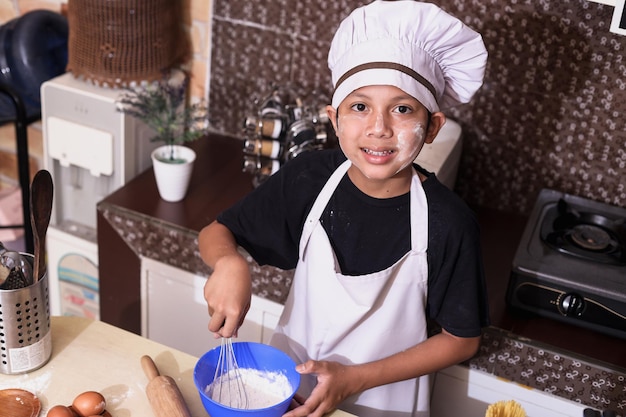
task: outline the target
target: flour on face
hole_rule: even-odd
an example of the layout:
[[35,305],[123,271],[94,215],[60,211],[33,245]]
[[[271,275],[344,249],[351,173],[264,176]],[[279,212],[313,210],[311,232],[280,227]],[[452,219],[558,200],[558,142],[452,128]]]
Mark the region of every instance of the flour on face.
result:
[[398,160],[400,166],[397,172],[401,171],[411,164],[417,156],[423,145],[425,137],[425,128],[421,122],[417,122],[410,128],[400,130],[397,136],[398,156]]

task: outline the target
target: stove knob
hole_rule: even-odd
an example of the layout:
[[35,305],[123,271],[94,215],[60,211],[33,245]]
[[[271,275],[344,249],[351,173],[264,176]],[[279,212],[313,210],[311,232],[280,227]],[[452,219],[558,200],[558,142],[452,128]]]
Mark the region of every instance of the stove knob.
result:
[[584,309],[585,305],[584,298],[578,294],[574,293],[566,293],[559,298],[558,307],[559,311],[565,316],[576,317],[581,315]]

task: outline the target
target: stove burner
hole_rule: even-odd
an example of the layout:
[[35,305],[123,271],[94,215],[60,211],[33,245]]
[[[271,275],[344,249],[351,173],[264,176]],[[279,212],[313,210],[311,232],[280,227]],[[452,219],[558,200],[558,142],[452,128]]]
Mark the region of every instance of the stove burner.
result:
[[570,236],[573,242],[582,248],[594,251],[605,250],[611,243],[611,239],[608,233],[601,228],[596,226],[583,224],[574,226],[571,232]]
[[538,197],[516,252],[506,294],[507,304],[515,311],[530,313],[626,339],[626,208],[618,207],[548,189],[542,189]]
[[542,222],[541,233],[542,240],[555,250],[573,256],[597,262],[618,265],[626,265],[626,219],[622,218],[616,219],[608,217],[596,212],[584,211],[584,207],[579,208],[567,203],[564,199],[560,199],[555,206],[549,209]]

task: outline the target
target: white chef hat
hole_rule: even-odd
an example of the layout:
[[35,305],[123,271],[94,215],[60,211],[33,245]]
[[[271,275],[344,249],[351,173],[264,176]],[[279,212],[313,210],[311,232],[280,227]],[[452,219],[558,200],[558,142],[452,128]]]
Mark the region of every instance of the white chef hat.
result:
[[434,112],[459,104],[468,102],[482,84],[486,64],[487,52],[480,35],[457,19],[432,4],[409,0],[384,1],[377,0],[352,12],[340,25],[331,43],[328,60],[335,89],[331,104],[336,109],[348,94],[361,87],[371,85],[389,85],[396,86],[420,101],[429,111]]

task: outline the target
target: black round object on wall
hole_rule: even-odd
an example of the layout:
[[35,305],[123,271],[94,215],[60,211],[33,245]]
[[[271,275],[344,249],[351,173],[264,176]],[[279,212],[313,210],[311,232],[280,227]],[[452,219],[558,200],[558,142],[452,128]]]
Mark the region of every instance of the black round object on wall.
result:
[[[24,101],[27,115],[39,113],[41,105],[40,88],[42,83],[65,72],[68,59],[68,37],[69,31],[67,19],[58,13],[47,10],[34,10],[23,15],[0,27],[0,82],[4,83],[14,90]],[[11,115],[15,114],[14,105],[3,93],[0,97],[0,116]]]
[[[0,27],[0,82],[12,86],[13,82],[11,71],[8,60],[7,52],[10,54],[10,42],[12,33],[16,23],[18,19],[16,18],[6,23]],[[9,50],[5,51],[5,45],[9,44]]]

